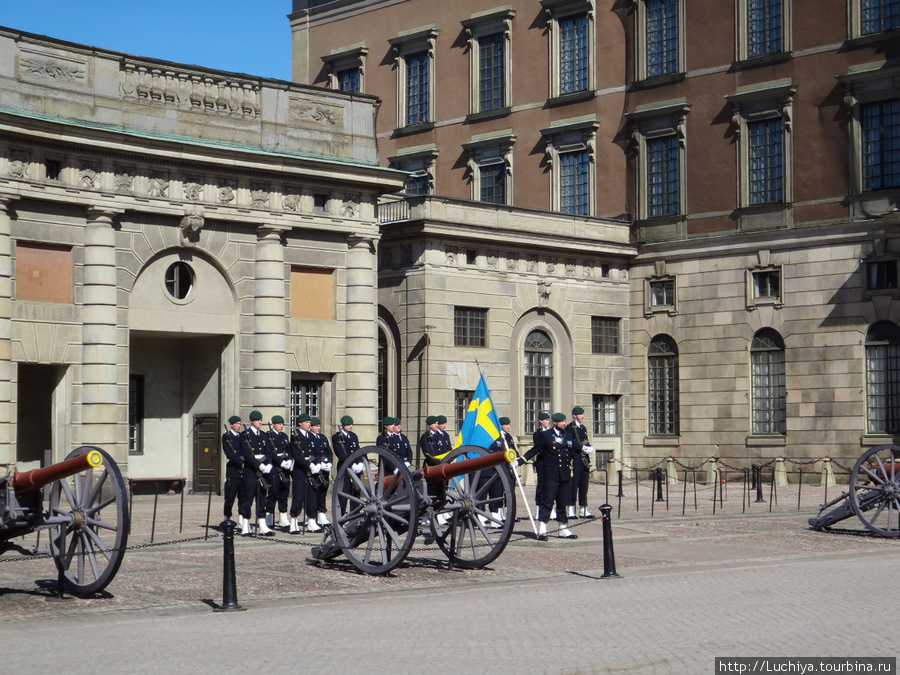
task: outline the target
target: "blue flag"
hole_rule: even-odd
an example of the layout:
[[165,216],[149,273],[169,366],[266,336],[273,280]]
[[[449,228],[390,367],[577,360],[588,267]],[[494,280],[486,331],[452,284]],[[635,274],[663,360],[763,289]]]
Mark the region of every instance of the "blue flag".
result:
[[474,393],[455,443],[454,448],[464,445],[472,445],[488,449],[501,434],[500,425],[483,374]]

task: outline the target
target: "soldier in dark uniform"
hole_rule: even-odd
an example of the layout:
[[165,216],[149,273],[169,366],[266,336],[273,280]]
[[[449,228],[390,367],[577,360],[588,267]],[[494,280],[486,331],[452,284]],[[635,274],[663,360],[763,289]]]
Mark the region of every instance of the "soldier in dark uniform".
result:
[[[539,455],[534,458],[533,465],[536,480],[535,491],[535,499],[536,511],[541,501],[542,473],[541,469],[543,458]],[[546,412],[541,412],[538,416],[539,426],[533,434],[533,446],[538,445],[540,436],[542,432],[551,428],[551,423],[550,414]],[[551,514],[551,519],[556,519],[555,509]]]
[[411,447],[406,436],[400,432],[400,428],[401,424],[399,418],[389,417],[385,417],[383,420],[384,431],[379,436],[376,441],[376,445],[383,447],[393,452],[397,457],[401,461],[410,469],[413,457]]
[[[539,455],[543,456],[541,471],[541,500],[538,511],[539,529],[538,538],[543,541],[547,540],[547,526],[554,503],[556,504],[557,518],[560,524],[558,534],[559,538],[574,539],[578,537],[568,529],[566,511],[571,495],[571,466],[573,441],[571,433],[566,429],[566,416],[561,413],[554,413],[551,418],[553,426],[549,429],[541,431],[534,447],[525,454],[525,460],[529,460]],[[518,458],[517,464],[525,463],[523,458]]]
[[426,423],[426,430],[420,438],[420,444],[423,454],[425,463],[429,465],[437,465],[452,448],[449,442],[449,436],[439,430],[438,416],[428,416],[425,421]]
[[[498,420],[501,426],[500,435],[489,448],[489,452],[506,452],[507,449],[516,450],[515,440],[510,431],[510,418],[501,416]],[[498,481],[495,481],[489,488],[489,498],[493,505],[500,505],[503,494],[502,484]],[[495,518],[501,521],[506,520],[506,514],[501,507],[497,506],[492,512]],[[515,470],[507,464],[497,467],[497,470]],[[492,526],[499,527],[495,522]]]
[[291,484],[291,472],[293,468],[293,463],[290,440],[284,430],[284,420],[282,416],[276,415],[271,418],[271,427],[267,434],[274,454],[275,467],[274,478],[274,493],[279,513],[279,519],[278,526],[284,528],[286,532],[290,525],[288,518],[288,500]]
[[311,447],[313,458],[310,468],[311,476],[307,504],[307,514],[308,518],[307,527],[308,531],[316,532],[321,530],[323,525],[331,525],[326,516],[327,510],[327,493],[330,482],[330,475],[333,464],[333,454],[326,435],[321,434],[321,421],[313,416],[311,420]]
[[[341,429],[332,436],[332,448],[337,460],[336,470],[339,472],[350,455],[360,448],[358,436],[352,431],[354,422],[352,416],[345,415],[340,419]],[[350,476],[351,471],[357,475],[361,475],[364,471],[364,462],[358,462],[345,473],[343,483],[339,489],[341,493],[352,494],[359,492],[353,488],[353,483]],[[346,512],[347,497],[340,496],[339,500],[341,511]]]
[[241,417],[234,415],[228,419],[230,427],[222,437],[222,448],[226,458],[226,469],[224,491],[224,514],[226,519],[231,519],[234,500],[238,500],[240,526],[242,526],[244,517],[249,517],[249,513],[245,514],[241,510],[243,506],[243,479],[242,475],[244,463],[240,434],[242,428]]
[[[290,510],[290,518],[289,533],[298,535],[301,531],[299,524],[300,512],[307,507],[308,489],[309,484],[308,473],[312,459],[310,429],[310,415],[303,413],[297,419],[297,425],[294,429],[291,438],[291,449],[294,462],[291,474],[292,488],[292,496]],[[307,509],[306,516],[307,520],[311,517]]]
[[437,416],[438,430],[443,440],[443,442],[448,449],[452,449],[453,445],[453,441],[451,440],[450,435],[446,432],[447,420],[446,416],[442,415]]
[[[267,503],[272,486],[270,476],[274,467],[274,458],[265,436],[261,430],[262,414],[255,409],[249,414],[250,427],[241,433],[245,468],[243,473],[244,483],[244,495],[248,514],[252,506],[252,502],[256,501],[258,533],[265,536],[273,536],[274,532],[268,528],[266,521]],[[245,521],[241,533],[243,537],[251,534],[249,521]]]
[[[593,517],[588,510],[588,493],[590,470],[590,456],[593,451],[588,435],[588,431],[584,423],[584,411],[582,407],[577,406],[572,409],[573,420],[568,426],[573,438],[572,483],[571,482],[572,493],[570,503],[567,512],[567,517]],[[578,514],[576,514],[576,503],[578,507]]]

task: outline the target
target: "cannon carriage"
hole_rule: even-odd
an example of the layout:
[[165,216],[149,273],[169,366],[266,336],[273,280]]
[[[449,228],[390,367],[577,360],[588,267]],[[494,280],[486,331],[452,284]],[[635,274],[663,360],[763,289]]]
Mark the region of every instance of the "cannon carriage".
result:
[[887,444],[874,447],[863,453],[855,463],[849,477],[848,490],[821,507],[817,516],[809,520],[810,526],[816,529],[824,530],[841,521],[855,515],[868,530],[880,536],[894,538],[900,537],[900,446]]
[[[515,451],[492,453],[478,446],[462,446],[451,451],[439,464],[412,471],[391,451],[378,446],[356,449],[341,466],[335,478],[332,500],[333,525],[325,535],[323,542],[312,550],[313,558],[327,562],[342,554],[360,571],[369,574],[386,574],[403,562],[421,533],[426,542],[434,541],[453,564],[466,568],[482,568],[497,558],[507,545],[515,522],[516,504],[514,482],[508,463],[515,459]],[[351,467],[362,464],[363,472],[358,475]]]
[[[16,551],[28,555],[49,555],[54,559],[60,578],[70,591],[79,595],[90,595],[100,592],[112,581],[122,562],[130,526],[130,521],[125,484],[120,470],[110,455],[99,447],[84,446],[74,450],[62,462],[42,468],[0,476],[0,555],[8,551]],[[11,540],[34,532],[38,532],[37,543],[33,549],[27,549]],[[45,530],[48,534],[47,546],[40,547],[40,535]],[[49,486],[48,508],[44,511],[44,489]]]

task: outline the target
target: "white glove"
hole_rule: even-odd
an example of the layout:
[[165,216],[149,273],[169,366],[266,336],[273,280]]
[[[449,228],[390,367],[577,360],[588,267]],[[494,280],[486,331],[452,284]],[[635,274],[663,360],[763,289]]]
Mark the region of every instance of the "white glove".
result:
[[292,470],[293,466],[293,460],[288,459],[281,462],[281,468],[286,470],[288,471]]
[[315,463],[310,465],[310,470],[312,474],[318,474],[321,470],[321,465]]
[[411,468],[411,466],[410,462],[404,462],[406,467],[409,468]]
[[260,470],[261,470],[263,474],[268,474],[272,471],[273,467],[271,464],[260,464]]
[[332,462],[328,462],[322,465],[323,469],[327,472],[330,472],[332,468]]
[[593,448],[588,445],[586,445],[582,447],[582,451],[586,454],[590,454],[593,452]]
[[356,463],[350,468],[358,475],[363,473],[364,471],[364,464],[360,462],[361,463]]

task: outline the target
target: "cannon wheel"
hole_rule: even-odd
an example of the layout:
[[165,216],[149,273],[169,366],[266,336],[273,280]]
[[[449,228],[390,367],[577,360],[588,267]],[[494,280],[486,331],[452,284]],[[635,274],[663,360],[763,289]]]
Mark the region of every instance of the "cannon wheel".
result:
[[[410,472],[403,462],[390,450],[377,446],[370,446],[356,450],[350,454],[336,474],[332,496],[332,507],[334,536],[343,553],[357,569],[364,573],[376,575],[389,573],[406,558],[414,543],[418,527],[419,498]],[[361,462],[365,465],[364,473],[356,475],[350,466]]]
[[852,509],[857,516],[870,531],[885,537],[900,538],[900,447],[893,445],[882,445],[870,449],[857,460],[851,472],[849,482],[849,497]]
[[[514,480],[507,466],[501,465],[497,467],[462,475],[447,482],[446,487],[447,502],[431,519],[432,534],[441,549],[455,564],[465,568],[479,568],[488,565],[500,555],[509,541],[515,521],[516,503]],[[486,455],[489,451],[476,446],[461,446],[448,454],[443,462],[452,462],[463,459],[469,454]],[[491,498],[491,487],[499,484],[503,491],[499,497]],[[455,541],[451,542],[454,510],[457,516]],[[491,515],[505,508],[506,518],[502,520]]]
[[[103,465],[91,468],[66,479],[54,482],[50,491],[49,514],[45,521],[50,527],[50,552],[69,589],[77,595],[90,595],[100,592],[112,581],[122,563],[130,527],[130,521],[125,484],[118,466],[108,453],[100,448],[84,446],[71,452],[66,459],[97,451],[103,455]],[[60,546],[60,535],[64,534],[64,547]]]

